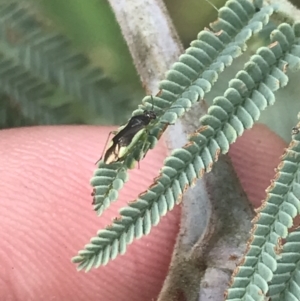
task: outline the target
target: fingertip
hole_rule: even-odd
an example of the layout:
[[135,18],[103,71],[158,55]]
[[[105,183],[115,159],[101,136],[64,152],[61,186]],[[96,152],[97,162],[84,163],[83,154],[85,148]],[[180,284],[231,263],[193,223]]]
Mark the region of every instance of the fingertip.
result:
[[180,211],[178,207],[161,219],[161,223],[152,229],[150,235],[132,243],[129,247],[126,254],[118,257],[107,265],[87,274],[76,271],[76,266],[69,261],[99,230],[111,222],[112,217],[118,215],[118,208],[126,206],[127,202],[137,197],[138,193],[147,189],[157,175],[167,152],[164,142],[160,142],[156,149],[149,152],[141,164],[141,168],[130,171],[130,179],[120,194],[118,202],[113,203],[104,215],[98,218],[92,208],[91,188],[89,182],[95,168],[94,164],[103,148],[110,128],[81,126],[37,127],[1,131],[0,147],[1,197],[2,219],[0,219],[0,227],[4,236],[0,243],[0,250],[5,250],[5,254],[10,254],[11,261],[4,260],[5,264],[0,272],[0,278],[6,279],[10,277],[15,278],[8,289],[15,294],[31,300],[42,300],[46,296],[63,300],[120,300],[150,300],[156,297],[166,274],[178,228]]

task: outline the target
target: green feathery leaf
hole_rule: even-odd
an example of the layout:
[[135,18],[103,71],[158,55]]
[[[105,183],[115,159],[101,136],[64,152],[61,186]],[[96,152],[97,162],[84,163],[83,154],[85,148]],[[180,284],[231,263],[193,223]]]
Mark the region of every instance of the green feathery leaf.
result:
[[[256,218],[253,220],[254,224],[251,237],[249,241],[246,253],[242,261],[242,265],[237,267],[233,274],[231,287],[228,290],[227,300],[248,300],[252,298],[254,300],[264,300],[269,289],[268,283],[272,281],[269,294],[274,295],[280,293],[286,294],[290,294],[287,288],[283,293],[285,287],[284,282],[291,278],[291,273],[287,279],[287,268],[295,269],[295,262],[291,254],[282,255],[282,239],[288,237],[288,229],[292,227],[293,223],[293,218],[300,213],[300,184],[299,180],[300,146],[300,137],[299,132],[294,138],[287,149],[277,170],[276,176],[271,185],[267,190],[267,196],[262,206],[258,209]],[[275,31],[273,37],[279,38],[285,32],[289,44],[295,42],[295,38],[291,33],[290,26],[284,24],[279,27],[279,31]],[[278,42],[281,47],[282,54],[293,61],[288,53],[288,46]],[[279,63],[281,57],[277,57],[275,64]],[[288,254],[290,244],[288,244],[285,249]],[[300,43],[299,34],[296,40]],[[295,300],[289,298],[285,300]],[[299,261],[300,255],[297,254]]]
[[107,165],[101,162],[100,161],[99,168],[95,171],[91,180],[91,184],[94,188],[93,189],[93,199],[94,209],[100,216],[106,208],[107,209],[110,205],[110,203],[118,198],[118,191],[123,187],[124,183],[128,181],[128,175],[126,170],[121,163]]
[[[272,279],[271,283],[269,287],[268,296],[272,298],[272,301],[296,301],[300,299],[300,256],[299,252],[300,248],[300,228],[289,234],[283,247],[281,255],[280,253],[281,258],[278,262],[277,268]],[[286,206],[292,208],[289,210],[295,210],[294,204],[286,203]],[[299,205],[298,213],[300,209],[300,203],[298,198],[298,207]],[[298,185],[300,178],[298,169]],[[298,139],[299,144],[300,139]]]
[[[81,262],[79,268],[89,268],[96,265],[91,264],[102,254],[106,254],[105,261],[97,261],[97,265],[106,264],[108,256],[112,259],[121,246],[123,251],[126,244],[130,244],[134,238],[138,238],[150,231],[149,225],[157,224],[157,220],[166,213],[166,209],[170,210],[179,202],[186,188],[193,185],[197,177],[201,177],[205,171],[208,172],[212,167],[213,162],[217,160],[219,153],[227,153],[230,144],[236,140],[237,136],[242,134],[246,128],[250,128],[259,116],[260,108],[256,106],[256,97],[262,99],[266,105],[273,105],[275,98],[273,92],[287,84],[287,78],[284,74],[287,67],[287,61],[296,62],[300,58],[290,54],[293,49],[299,46],[299,36],[293,36],[298,31],[299,23],[293,29],[287,24],[282,24],[272,35],[272,44],[268,47],[260,48],[245,66],[245,69],[237,74],[236,78],[231,81],[222,99],[217,98],[207,115],[201,118],[202,127],[190,137],[190,142],[184,148],[173,151],[172,155],[165,160],[164,166],[155,181],[146,192],[140,195],[138,199],[131,203],[126,207],[120,210],[120,216],[108,229],[98,232],[96,239],[101,239],[101,243],[96,245],[92,242],[84,248],[89,252],[75,256],[76,262]],[[232,297],[230,290],[227,298],[235,300],[236,296]],[[281,223],[276,223],[278,229],[283,229]],[[281,39],[285,36],[289,37],[281,42]],[[268,287],[264,286],[264,290]]]
[[[250,39],[253,34],[258,32],[268,23],[269,17],[274,11],[274,6],[268,6],[261,8],[261,3],[256,7],[247,0],[238,1],[232,0],[226,3],[225,7],[220,9],[218,20],[210,25],[213,31],[205,30],[201,31],[198,35],[198,39],[191,43],[191,47],[186,50],[185,54],[181,55],[178,62],[175,63],[167,74],[167,78],[160,83],[160,91],[158,95],[152,98],[148,96],[143,99],[143,105],[140,105],[139,109],[133,112],[133,116],[142,114],[145,109],[152,109],[156,112],[157,118],[155,122],[147,127],[148,135],[143,137],[139,140],[125,159],[123,165],[125,169],[133,167],[135,162],[144,157],[148,150],[154,147],[165,129],[167,123],[172,124],[210,91],[213,85],[217,80],[220,73],[224,71],[225,67],[230,66],[235,58],[239,57],[246,49],[246,42]],[[101,164],[95,174],[98,181],[91,180],[92,185],[96,191],[95,198],[95,209],[100,215],[103,210],[98,208],[107,208],[110,202],[115,201],[118,195],[115,188],[111,194],[113,183],[117,178],[105,173],[106,171]],[[103,187],[101,178],[106,181],[109,176],[111,180],[111,183],[106,182],[107,190]],[[101,185],[101,191],[97,195],[97,185]],[[234,17],[231,24],[231,19],[233,15]],[[257,8],[261,10],[256,13]]]
[[[34,75],[29,71],[28,71],[22,66],[16,63],[14,59],[0,52],[0,89],[5,93],[11,97],[18,106],[23,118],[27,119],[29,123],[41,123],[45,124],[60,123],[61,121],[55,113],[55,109],[50,110],[44,103],[47,102],[51,103],[54,98],[58,98],[65,97],[60,90],[49,84],[43,81],[38,77]],[[63,109],[61,106],[60,111]]]
[[[239,72],[234,79],[230,81],[229,88],[225,91],[222,102],[218,97],[209,109],[208,114],[201,118],[201,128],[189,137],[189,143],[182,149],[174,150],[166,160],[160,174],[146,192],[140,194],[138,198],[120,211],[121,217],[114,222],[108,229],[98,232],[98,238],[105,238],[97,248],[90,249],[92,243],[86,246],[86,250],[91,252],[77,255],[76,261],[82,261],[78,268],[84,268],[94,266],[90,263],[101,253],[110,252],[110,256],[115,255],[122,241],[122,251],[125,243],[130,244],[133,239],[149,233],[151,224],[157,224],[157,221],[166,211],[159,212],[159,207],[172,209],[175,203],[179,203],[186,188],[193,185],[196,179],[202,176],[204,172],[210,171],[214,162],[218,159],[219,153],[227,153],[231,143],[247,129],[253,126],[254,122],[259,116],[261,107],[256,105],[257,94],[266,106],[273,105],[275,98],[273,92],[287,84],[287,78],[285,74],[288,64],[295,67],[300,58],[291,54],[292,50],[300,45],[299,24],[295,24],[294,28],[287,24],[283,24],[271,34],[272,44],[268,47],[261,47],[245,66],[244,70]],[[237,298],[234,289],[228,293],[228,300]],[[282,225],[277,222],[276,226],[283,230]],[[109,247],[110,251],[104,251]],[[124,236],[128,239],[122,240]],[[240,297],[244,297],[242,292]],[[241,291],[240,287],[237,292]]]

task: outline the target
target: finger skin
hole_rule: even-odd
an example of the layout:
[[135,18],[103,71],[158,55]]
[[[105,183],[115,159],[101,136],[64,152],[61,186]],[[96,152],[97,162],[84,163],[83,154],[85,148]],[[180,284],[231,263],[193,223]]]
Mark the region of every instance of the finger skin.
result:
[[146,189],[158,172],[166,155],[166,148],[162,142],[155,151],[150,151],[145,160],[141,161],[140,168],[131,172],[130,180],[120,195],[120,202],[116,202],[102,217],[98,218],[92,208],[91,188],[89,181],[95,168],[94,164],[101,154],[107,135],[111,128],[79,127],[36,127],[1,131],[0,136],[0,192],[1,210],[0,227],[1,231],[0,248],[0,295],[5,296],[7,300],[126,300],[150,300],[157,296],[168,267],[179,224],[179,206],[164,217],[159,225],[152,230],[150,235],[130,245],[126,254],[118,257],[106,266],[88,273],[78,272],[70,260],[89,240],[100,229],[111,222],[112,218],[117,215],[119,207],[125,206],[127,201],[134,199],[138,193]]
[[[140,168],[130,172],[130,180],[121,192],[119,201],[115,203],[99,219],[92,209],[91,189],[89,182],[95,168],[94,164],[101,154],[108,132],[113,128],[78,126],[64,127],[35,127],[0,131],[0,200],[1,204],[0,221],[1,236],[0,243],[0,295],[5,296],[7,300],[71,300],[75,301],[86,300],[143,300],[148,301],[156,299],[166,274],[176,236],[178,231],[180,208],[177,207],[163,218],[157,227],[153,228],[150,234],[130,245],[126,254],[118,257],[106,266],[88,273],[77,272],[70,260],[89,240],[101,228],[110,223],[112,218],[117,215],[118,208],[125,206],[127,201],[135,198],[137,194],[146,189],[158,172],[167,153],[165,145],[161,142],[156,149],[148,153]],[[264,190],[273,176],[285,143],[274,134],[264,127],[259,126],[245,133],[232,148],[230,154],[240,179],[251,200],[257,205],[264,196]]]
[[274,133],[269,130],[265,125],[256,125],[253,129],[245,131],[243,135],[239,138],[237,142],[231,146],[229,153],[231,159],[236,172],[249,199],[254,205],[256,207],[260,206],[262,200],[266,199],[266,188],[270,185],[270,181],[274,178],[275,174],[274,170],[278,165],[280,161],[280,157],[284,152],[284,150],[287,146],[286,142]]

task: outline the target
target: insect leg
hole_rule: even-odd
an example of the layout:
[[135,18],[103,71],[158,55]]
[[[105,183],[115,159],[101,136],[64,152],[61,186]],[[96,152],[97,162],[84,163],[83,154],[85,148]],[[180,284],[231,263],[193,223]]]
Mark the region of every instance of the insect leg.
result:
[[[142,148],[142,152],[143,151],[147,142],[147,140],[146,138],[143,142]],[[147,135],[149,135],[149,131],[146,129],[145,131]],[[140,159],[144,159],[146,155],[146,153],[144,153],[143,157]],[[139,164],[139,161],[138,162]]]
[[116,134],[116,131],[110,131],[105,143],[105,145],[102,152],[101,156],[97,161],[95,164],[95,165],[102,159],[108,143],[109,141],[109,137],[110,139],[111,134]]

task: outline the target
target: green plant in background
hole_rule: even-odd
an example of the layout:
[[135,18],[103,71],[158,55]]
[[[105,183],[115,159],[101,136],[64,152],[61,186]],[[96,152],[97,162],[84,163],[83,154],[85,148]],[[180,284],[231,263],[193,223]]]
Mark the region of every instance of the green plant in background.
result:
[[[126,207],[120,210],[120,217],[114,219],[112,224],[99,232],[73,259],[79,270],[96,268],[125,253],[128,245],[135,239],[147,235],[166,213],[182,200],[187,189],[196,184],[196,180],[210,172],[221,154],[226,154],[231,144],[259,119],[262,111],[276,102],[274,92],[287,86],[290,77],[300,69],[300,24],[288,18],[286,23],[269,21],[278,7],[256,0],[229,0],[218,12],[218,19],[198,34],[197,38],[166,74],[166,79],[160,82],[158,94],[151,99],[148,95],[132,116],[140,115],[146,110],[153,109],[157,118],[151,121],[144,132],[136,139],[122,160],[110,164],[100,163],[92,178],[94,210],[100,215],[118,198],[118,192],[128,180],[127,170],[144,157],[156,144],[168,124],[175,124],[178,118],[183,118],[193,111],[198,102],[211,93],[215,93],[212,104],[205,115],[200,118],[200,126],[191,134],[183,147],[175,149],[165,160],[159,174],[148,188]],[[70,40],[53,28],[45,26],[32,12],[32,7],[18,2],[0,4],[0,54],[1,124],[2,128],[27,124],[88,123],[95,122],[100,114],[107,115],[118,103],[125,106],[126,101],[121,90],[97,68],[93,66],[87,56],[75,50]],[[299,181],[300,137],[299,123],[295,130],[289,147],[283,157],[264,203],[258,211],[245,254],[233,274],[230,286],[226,293],[226,300],[264,300],[268,296],[274,300],[298,300],[300,296],[300,250],[299,229],[289,233],[293,225],[293,218],[300,213],[300,185]],[[269,34],[269,45],[257,48],[258,44],[249,42],[254,35],[263,34],[264,29]],[[256,49],[249,59],[246,54],[247,44]],[[233,64],[238,57],[244,57],[244,64]],[[228,85],[221,93],[217,81]],[[227,68],[235,73],[228,82]],[[75,111],[86,113],[69,115]],[[20,116],[17,121],[12,116]],[[192,296],[186,300],[194,300]],[[115,102],[109,102],[112,97]]]
[[94,123],[100,121],[105,124],[113,124],[117,122],[124,121],[124,117],[120,119],[120,115],[115,112],[115,105],[126,113],[128,109],[128,101],[123,90],[117,87],[114,82],[106,77],[101,69],[92,65],[88,57],[74,48],[70,39],[40,21],[40,15],[33,12],[30,4],[14,1],[7,3],[0,3],[0,23],[1,27],[0,38],[1,89],[9,98],[8,104],[1,112],[5,119],[17,105],[24,122],[22,125],[39,124],[84,123]]

